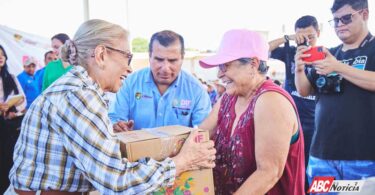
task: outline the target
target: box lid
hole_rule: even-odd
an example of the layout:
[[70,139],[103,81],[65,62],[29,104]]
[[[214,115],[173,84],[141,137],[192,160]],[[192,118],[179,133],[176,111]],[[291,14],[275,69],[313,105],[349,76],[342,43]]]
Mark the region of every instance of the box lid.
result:
[[125,143],[129,143],[147,140],[155,139],[173,136],[180,135],[188,133],[194,129],[192,128],[178,125],[175,125],[171,126],[166,126],[153,128],[149,128],[140,130],[136,130],[118,133],[117,134],[118,138],[123,142]]

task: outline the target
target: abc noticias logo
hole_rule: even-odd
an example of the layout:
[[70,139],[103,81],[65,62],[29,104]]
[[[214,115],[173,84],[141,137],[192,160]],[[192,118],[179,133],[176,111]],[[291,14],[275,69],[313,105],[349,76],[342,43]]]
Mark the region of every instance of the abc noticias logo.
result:
[[363,180],[334,180],[334,177],[327,176],[325,177],[321,176],[323,177],[314,177],[314,178],[308,190],[308,193],[319,193],[338,192],[360,192],[365,181]]

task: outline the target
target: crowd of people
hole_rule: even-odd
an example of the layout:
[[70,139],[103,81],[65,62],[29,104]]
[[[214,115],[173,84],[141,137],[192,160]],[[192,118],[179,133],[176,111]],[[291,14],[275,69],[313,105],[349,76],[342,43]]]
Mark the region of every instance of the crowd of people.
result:
[[[310,15],[300,17],[295,23],[295,33],[268,42],[257,32],[244,29],[233,29],[226,32],[215,55],[199,60],[201,68],[218,68],[218,80],[206,82],[181,69],[185,51],[184,37],[170,29],[154,33],[149,41],[149,67],[134,72],[131,67],[132,55],[127,30],[118,25],[99,19],[88,20],[80,26],[72,39],[64,33],[57,34],[50,39],[53,50],[45,53],[45,67],[36,71],[37,61],[31,56],[24,56],[22,60],[24,71],[17,76],[8,72],[7,53],[0,44],[0,129],[2,133],[0,144],[0,193],[25,195],[34,194],[85,194],[96,189],[103,194],[146,194],[174,184],[175,178],[183,172],[212,167],[216,194],[242,194],[297,195],[306,194],[314,178],[320,176],[333,177],[337,180],[364,180],[375,176],[375,69],[375,41],[367,26],[369,11],[367,0],[334,0],[331,10],[333,17],[330,23],[342,43],[334,48],[319,47],[319,52],[325,56],[320,59],[308,60],[316,54],[309,52],[316,47],[320,32],[317,19]],[[160,161],[145,157],[135,162],[130,162],[121,155],[119,140],[114,139],[115,133],[163,126],[180,125],[209,131],[211,140],[200,143],[193,141],[199,131],[192,131],[177,155]],[[268,69],[267,62],[270,57],[285,63],[285,81],[282,85],[271,80],[266,76]],[[107,92],[115,93],[114,99],[110,99]]]

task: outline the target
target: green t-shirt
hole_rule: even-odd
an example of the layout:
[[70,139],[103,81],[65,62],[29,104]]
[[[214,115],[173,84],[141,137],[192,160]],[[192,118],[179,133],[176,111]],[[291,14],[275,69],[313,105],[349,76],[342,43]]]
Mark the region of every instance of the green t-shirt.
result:
[[44,73],[42,89],[43,91],[50,86],[53,82],[59,78],[64,74],[70,70],[72,66],[70,64],[68,67],[64,68],[63,63],[61,59],[60,59],[53,61],[49,62],[45,68],[45,72]]

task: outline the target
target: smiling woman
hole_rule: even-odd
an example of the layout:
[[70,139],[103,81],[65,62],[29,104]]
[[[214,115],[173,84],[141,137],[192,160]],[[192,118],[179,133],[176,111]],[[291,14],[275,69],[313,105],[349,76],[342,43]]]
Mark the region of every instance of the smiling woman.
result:
[[121,156],[119,141],[114,136],[111,122],[108,116],[108,98],[104,92],[117,92],[122,84],[122,80],[132,71],[129,65],[132,56],[129,50],[128,32],[120,26],[101,20],[89,20],[80,26],[72,41],[67,41],[61,50],[61,58],[73,65],[72,69],[55,82],[40,96],[36,99],[27,112],[14,153],[14,164],[9,176],[11,183],[7,193],[23,195],[36,193],[68,195],[85,193],[95,189],[104,194],[147,194],[161,187],[171,186],[178,175],[184,171],[196,169],[202,167],[212,168],[214,166],[215,152],[213,148],[213,142],[196,143],[192,140],[197,135],[197,131],[193,132],[177,155],[159,162],[149,158],[143,158],[136,162],[130,162]]
[[201,60],[200,63],[203,68],[219,67],[218,77],[226,84],[226,93],[218,100],[209,116],[202,123],[199,127],[210,131],[210,135],[215,142],[215,146],[218,154],[214,170],[215,194],[267,194],[274,195],[282,194],[297,195],[304,194],[304,170],[303,139],[298,138],[303,136],[295,105],[290,95],[265,77],[268,69],[267,65],[269,45],[258,33],[244,29],[240,30],[235,29],[225,33],[218,51],[216,55]]

